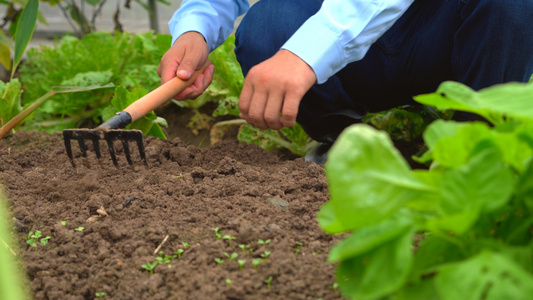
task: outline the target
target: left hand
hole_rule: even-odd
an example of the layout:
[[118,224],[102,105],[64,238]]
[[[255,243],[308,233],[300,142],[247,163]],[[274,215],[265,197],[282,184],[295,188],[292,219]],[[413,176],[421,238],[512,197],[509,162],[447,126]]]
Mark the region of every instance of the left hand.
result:
[[290,127],[295,124],[298,111],[299,105],[303,97],[316,81],[316,76],[312,68],[304,61],[290,51],[282,49],[269,59],[253,67],[249,72],[245,80],[239,101],[240,116],[250,124],[262,130],[270,128],[271,129],[278,130],[285,126]]

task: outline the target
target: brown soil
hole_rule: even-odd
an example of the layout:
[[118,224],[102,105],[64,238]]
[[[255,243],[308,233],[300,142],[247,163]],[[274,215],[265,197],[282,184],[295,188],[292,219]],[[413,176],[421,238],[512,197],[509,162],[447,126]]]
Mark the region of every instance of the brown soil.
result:
[[[35,299],[94,299],[97,292],[107,292],[106,299],[339,299],[339,292],[332,288],[335,281],[333,265],[327,262],[328,251],[340,239],[323,233],[315,220],[320,207],[328,199],[326,178],[322,167],[299,159],[285,162],[255,146],[227,141],[199,149],[177,138],[170,140],[147,138],[145,142],[150,168],[145,168],[137,161],[135,171],[128,167],[123,156],[119,154],[121,168],[115,168],[107,156],[98,163],[92,154],[87,161],[76,156],[77,169],[72,168],[66,156],[60,134],[49,135],[43,133],[18,131],[15,135],[0,141],[0,177],[10,197],[12,213],[20,244],[18,251],[23,260]],[[157,259],[153,252],[167,237],[160,250],[169,256],[179,249],[184,249],[183,255],[170,263],[157,265],[152,275],[140,266]],[[25,243],[28,232],[37,230],[51,237],[47,245],[37,244],[37,251]],[[216,227],[236,240],[217,239],[214,231]],[[88,221],[102,206],[107,216]],[[239,257],[229,262],[225,254],[237,253]],[[236,261],[240,259],[246,261],[241,271]],[[261,259],[256,270],[252,263],[253,259]],[[271,241],[265,245],[258,244],[259,239]],[[266,260],[260,256],[266,252],[272,252]],[[218,265],[214,258],[224,259],[224,264]],[[243,255],[240,244],[249,246]],[[272,277],[270,286],[264,281]],[[184,247],[183,242],[190,244],[190,248]],[[79,227],[84,227],[83,231],[75,231]]]

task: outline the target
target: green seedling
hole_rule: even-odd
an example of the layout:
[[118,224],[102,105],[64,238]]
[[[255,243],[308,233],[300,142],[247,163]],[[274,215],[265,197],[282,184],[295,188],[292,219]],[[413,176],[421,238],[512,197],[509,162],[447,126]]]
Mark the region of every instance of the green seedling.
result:
[[105,292],[96,292],[95,295],[97,298],[101,299],[106,296],[107,296],[107,293]]
[[339,286],[337,282],[336,282],[334,283],[333,283],[331,287],[336,294],[337,291]]
[[245,253],[246,245],[242,244],[241,243],[238,247],[242,249],[242,254],[244,257]]
[[159,254],[161,256],[157,257],[156,258],[156,262],[159,264],[171,263],[174,258],[173,256],[169,255],[162,256],[164,255],[164,252],[162,251],[160,251]]
[[260,256],[266,260],[270,255],[271,253],[271,251],[265,251],[265,252],[260,255]]
[[224,252],[224,254],[227,258],[228,256],[228,260],[230,264],[234,259],[238,257],[238,254],[234,252],[231,255],[226,252]]
[[189,248],[192,246],[186,242],[182,242],[182,244],[185,248]]
[[225,235],[223,238],[223,239],[228,240],[229,244],[229,245],[231,248],[232,240],[234,240],[236,239],[236,237],[233,237],[229,235]]
[[214,258],[215,262],[217,262],[218,265],[220,265],[224,263],[224,260],[220,258]]
[[82,232],[85,228],[80,226],[80,227],[75,228],[74,230],[80,232]]
[[177,178],[182,178],[184,176],[181,172],[180,174],[175,177]]
[[300,242],[296,242],[295,254],[298,255],[300,251],[300,247],[304,244]]
[[51,237],[49,236],[45,237],[41,237],[43,236],[41,231],[37,230],[36,230],[34,234],[31,230],[29,233],[27,238],[26,239],[27,244],[31,245],[30,246],[35,248],[35,252],[37,252],[37,242],[39,242],[43,245],[46,245]]
[[68,222],[64,221],[60,221],[60,222],[62,226],[62,227],[66,227],[66,223]]
[[149,262],[143,265],[142,264],[142,269],[143,268],[151,273],[149,274],[152,275],[154,271],[155,268],[157,267],[158,263],[159,262],[155,261],[153,262]]
[[217,238],[217,239],[221,239],[222,237],[222,231],[218,229],[220,228],[217,227],[212,229],[214,231]]
[[237,260],[237,262],[239,266],[239,270],[242,271],[243,267],[246,262],[246,260]]
[[226,281],[226,286],[228,286],[232,284],[233,282],[231,279],[227,278]]
[[273,279],[272,275],[271,277],[270,275],[269,278],[264,281],[267,285],[268,289],[272,288],[271,287],[271,283]]
[[175,253],[174,251],[174,255],[179,259],[181,258],[181,254],[185,251],[182,249],[178,249]]
[[249,249],[249,253],[252,254],[254,251],[254,249],[250,247]]
[[254,265],[254,270],[257,271],[257,268],[260,263],[261,263],[261,259],[257,258],[256,260],[255,258],[252,262],[253,267]]
[[268,239],[265,241],[264,241],[261,239],[259,239],[257,243],[260,245],[264,246],[270,243],[271,241],[272,240]]

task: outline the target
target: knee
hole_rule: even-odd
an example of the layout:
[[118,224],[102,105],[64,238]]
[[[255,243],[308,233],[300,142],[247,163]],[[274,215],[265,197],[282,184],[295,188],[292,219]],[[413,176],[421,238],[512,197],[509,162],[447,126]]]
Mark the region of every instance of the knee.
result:
[[252,6],[243,19],[236,32],[236,46],[235,51],[237,58],[241,64],[244,73],[246,74],[251,67],[267,59],[276,53],[279,49],[302,24],[311,16],[317,12],[321,5],[319,1],[315,0],[261,0]]

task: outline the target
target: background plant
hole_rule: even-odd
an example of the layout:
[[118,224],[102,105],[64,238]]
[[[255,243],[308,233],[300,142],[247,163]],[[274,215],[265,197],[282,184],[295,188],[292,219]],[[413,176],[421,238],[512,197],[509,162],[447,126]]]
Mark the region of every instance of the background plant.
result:
[[[435,106],[441,110],[451,109],[477,113],[492,123],[492,127],[483,122],[456,123],[452,121],[438,120],[429,126],[423,136],[429,150],[418,161],[432,164],[429,169],[412,170],[393,145],[388,135],[363,124],[355,125],[346,130],[332,148],[331,158],[326,166],[331,200],[323,206],[319,215],[319,223],[329,233],[351,232],[353,233],[330,251],[329,261],[338,262],[337,279],[344,295],[356,299],[375,299],[392,297],[399,299],[528,299],[533,292],[532,234],[533,214],[533,108],[530,104],[533,94],[533,85],[511,84],[497,86],[476,92],[459,83],[445,82],[436,93],[415,97],[422,104]],[[419,242],[412,242],[416,232]]]
[[17,268],[17,259],[16,252],[12,249],[18,249],[16,243],[12,237],[10,229],[12,227],[9,221],[7,221],[12,219],[8,215],[7,203],[8,199],[3,187],[0,182],[0,265],[2,266],[0,269],[0,299],[30,299],[29,292],[23,289],[27,282],[27,279],[21,274],[25,274]]

